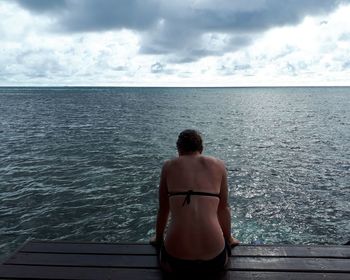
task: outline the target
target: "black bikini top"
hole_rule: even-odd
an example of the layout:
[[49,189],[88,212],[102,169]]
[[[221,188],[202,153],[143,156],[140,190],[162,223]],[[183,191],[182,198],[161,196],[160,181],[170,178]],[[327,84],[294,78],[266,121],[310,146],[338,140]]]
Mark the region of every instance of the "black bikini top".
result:
[[198,195],[207,196],[218,197],[220,200],[220,194],[211,193],[207,192],[201,192],[190,190],[186,191],[180,192],[168,192],[168,197],[179,195],[184,195],[186,196],[183,202],[182,206],[186,205],[185,204],[185,203],[190,204],[191,199],[191,195]]

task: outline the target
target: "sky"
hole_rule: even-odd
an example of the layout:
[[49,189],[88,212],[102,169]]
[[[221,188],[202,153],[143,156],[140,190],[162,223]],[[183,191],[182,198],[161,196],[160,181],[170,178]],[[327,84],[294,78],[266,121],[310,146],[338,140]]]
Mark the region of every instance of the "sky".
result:
[[190,0],[0,0],[0,86],[345,86],[350,86],[350,0]]

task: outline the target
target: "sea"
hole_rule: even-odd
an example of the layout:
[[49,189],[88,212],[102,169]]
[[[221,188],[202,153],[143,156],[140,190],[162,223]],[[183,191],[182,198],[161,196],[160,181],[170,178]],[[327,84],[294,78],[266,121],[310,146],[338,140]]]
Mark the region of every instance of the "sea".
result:
[[110,242],[147,242],[155,233],[155,223],[158,204],[158,186],[161,167],[164,161],[177,156],[176,141],[178,134],[185,129],[195,129],[201,132],[204,140],[204,154],[222,159],[228,170],[229,192],[232,220],[232,234],[244,244],[342,244],[350,240],[350,87],[259,87],[237,88],[172,88],[130,87],[1,87],[0,92],[0,258],[4,258],[29,239]]

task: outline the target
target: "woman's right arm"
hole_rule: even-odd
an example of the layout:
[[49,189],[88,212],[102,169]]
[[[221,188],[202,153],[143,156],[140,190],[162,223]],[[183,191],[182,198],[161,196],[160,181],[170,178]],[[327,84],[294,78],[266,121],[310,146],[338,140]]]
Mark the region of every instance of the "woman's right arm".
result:
[[232,236],[231,233],[231,213],[229,204],[228,199],[228,192],[227,173],[225,165],[223,163],[223,174],[221,183],[220,196],[220,200],[218,208],[218,216],[219,222],[221,226],[225,240],[230,246],[234,246],[239,244],[239,241]]
[[223,167],[223,174],[221,182],[220,195],[220,201],[218,207],[218,216],[219,222],[221,226],[225,240],[226,240],[228,243],[231,238],[231,218],[230,207],[228,201],[228,193],[227,174],[226,169],[227,168]]

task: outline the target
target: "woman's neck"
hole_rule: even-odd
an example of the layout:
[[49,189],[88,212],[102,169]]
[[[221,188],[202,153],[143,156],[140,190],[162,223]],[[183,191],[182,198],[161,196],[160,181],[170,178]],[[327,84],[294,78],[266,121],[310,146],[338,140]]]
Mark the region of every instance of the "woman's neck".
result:
[[178,152],[179,156],[197,156],[202,154],[198,151],[193,151],[195,152],[179,152],[179,154]]

